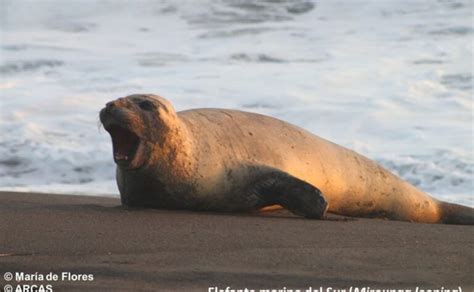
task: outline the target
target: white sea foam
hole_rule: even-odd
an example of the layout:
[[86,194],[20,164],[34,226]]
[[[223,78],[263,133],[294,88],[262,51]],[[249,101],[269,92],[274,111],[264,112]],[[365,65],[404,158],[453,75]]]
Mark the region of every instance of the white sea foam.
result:
[[207,1],[95,1],[71,2],[65,5],[60,1],[3,0],[1,4],[0,93],[0,189],[13,190],[117,195],[110,141],[106,132],[98,128],[98,112],[106,101],[132,93],[143,92],[158,93],[170,99],[179,110],[197,107],[229,107],[268,114],[301,126],[321,136],[365,154],[436,197],[473,206],[472,59],[472,1],[260,1],[256,3],[235,0]]

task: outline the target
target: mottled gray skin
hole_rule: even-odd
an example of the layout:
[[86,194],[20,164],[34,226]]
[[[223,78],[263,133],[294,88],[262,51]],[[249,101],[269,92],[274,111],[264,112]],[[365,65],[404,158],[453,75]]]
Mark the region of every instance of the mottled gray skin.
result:
[[[109,103],[101,112],[101,121],[114,138],[113,127],[121,127],[135,134],[139,141],[137,151],[125,160],[117,160],[117,180],[123,205],[174,209],[233,211],[251,211],[274,205],[279,205],[298,215],[310,218],[323,218],[326,211],[348,216],[379,217],[416,222],[474,224],[473,208],[438,201],[399,178],[367,158],[343,147],[330,142],[300,128],[274,118],[257,114],[233,110],[215,109],[195,109],[176,113],[168,101],[156,95],[132,95]],[[119,149],[121,140],[116,138],[113,149]]]

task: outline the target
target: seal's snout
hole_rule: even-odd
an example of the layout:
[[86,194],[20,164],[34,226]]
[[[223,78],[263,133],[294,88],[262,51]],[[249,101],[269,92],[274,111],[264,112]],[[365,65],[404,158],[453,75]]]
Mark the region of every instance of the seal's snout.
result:
[[104,108],[100,111],[100,119],[102,123],[106,126],[106,124],[111,117],[112,113],[113,115],[113,110],[117,107],[115,99],[114,101],[110,101],[106,103]]
[[105,104],[105,108],[110,110],[111,109],[118,107],[126,107],[128,104],[129,103],[126,98],[118,98],[118,99],[111,101],[110,101]]
[[116,105],[115,106],[115,101],[109,101],[111,102],[107,102],[105,105],[105,108],[109,110],[115,107]]
[[106,103],[104,108],[100,112],[100,119],[106,130],[107,130],[114,125],[125,126],[125,124],[129,124],[131,119],[132,119],[128,101],[123,98],[120,98]]

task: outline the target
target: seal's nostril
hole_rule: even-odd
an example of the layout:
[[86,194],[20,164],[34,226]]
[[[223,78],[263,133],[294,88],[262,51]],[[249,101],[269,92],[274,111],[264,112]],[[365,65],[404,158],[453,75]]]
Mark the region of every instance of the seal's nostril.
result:
[[109,108],[111,108],[115,106],[115,104],[112,100],[111,102],[106,103],[106,107]]

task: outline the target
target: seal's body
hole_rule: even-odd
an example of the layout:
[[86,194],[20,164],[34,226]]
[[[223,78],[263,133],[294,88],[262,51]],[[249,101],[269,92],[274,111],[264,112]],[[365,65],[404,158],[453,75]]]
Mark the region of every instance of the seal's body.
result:
[[280,205],[298,215],[313,218],[322,218],[326,211],[348,216],[381,217],[415,222],[474,224],[473,208],[437,201],[363,156],[319,137],[300,128],[271,117],[234,110],[214,109],[196,109],[176,113],[169,102],[155,95],[133,95],[109,103],[101,112],[101,121],[112,136],[115,160],[117,164],[117,180],[123,204],[131,206],[197,210],[243,211],[255,210],[274,205]]

